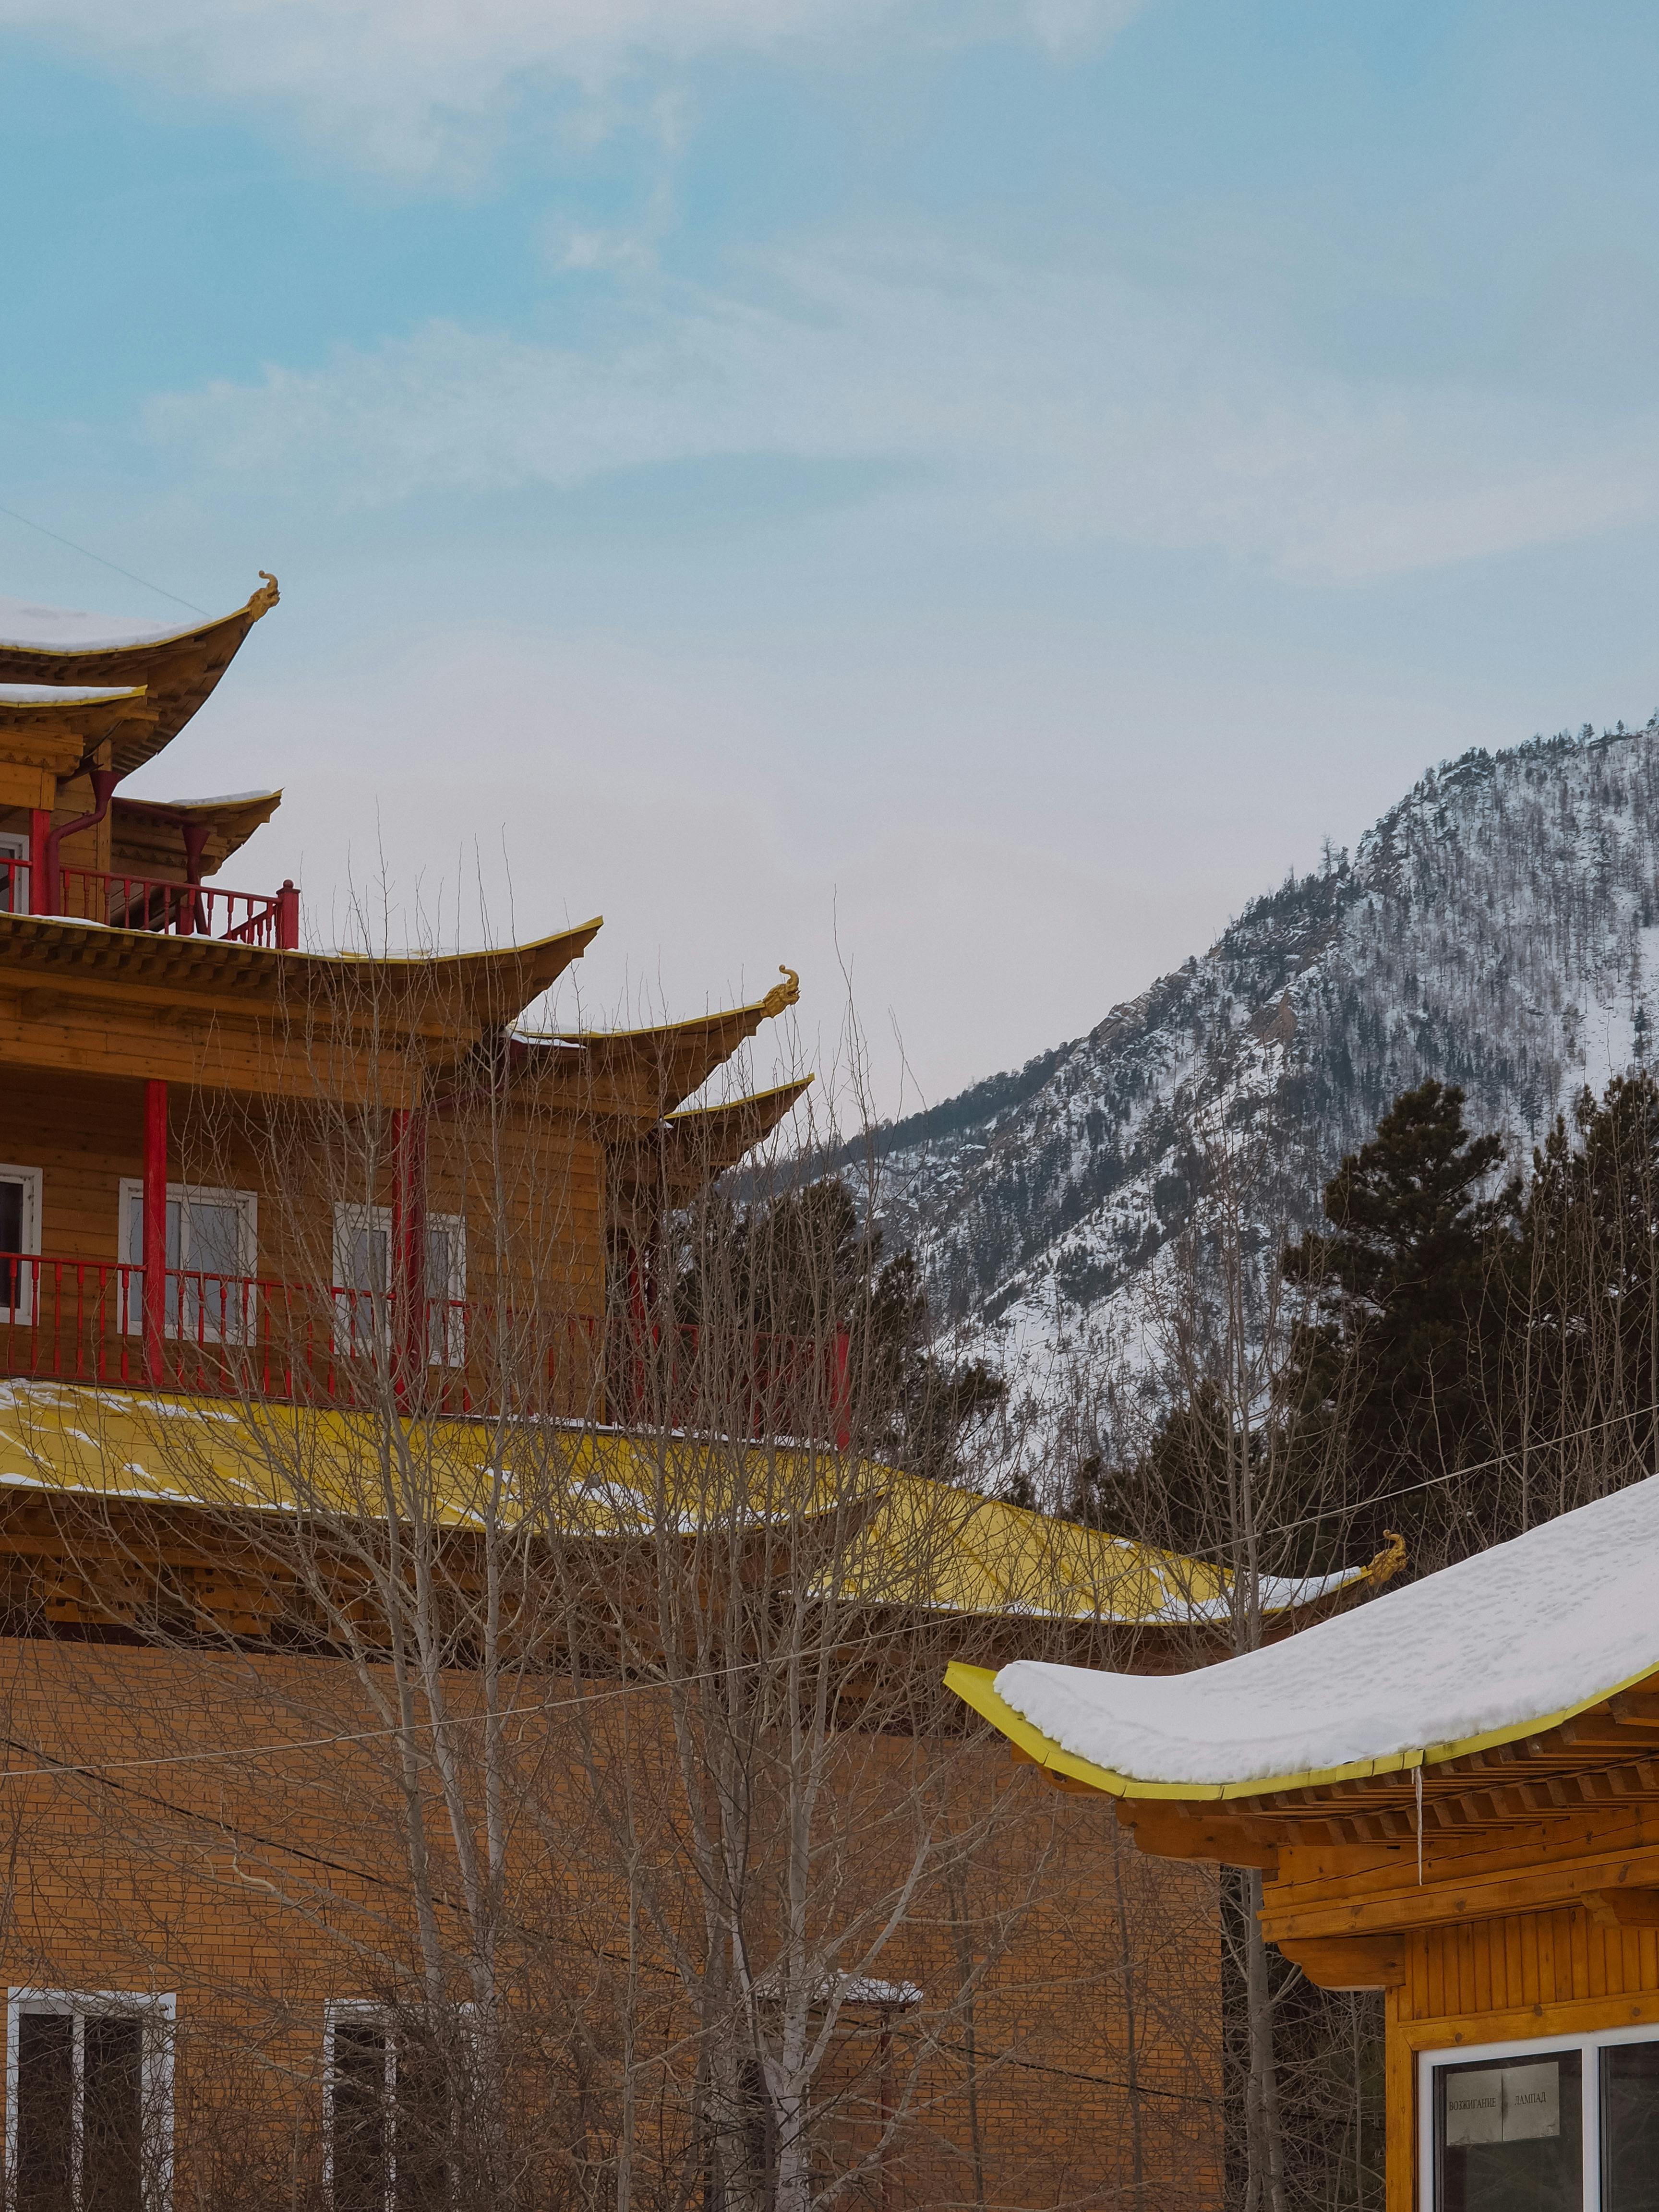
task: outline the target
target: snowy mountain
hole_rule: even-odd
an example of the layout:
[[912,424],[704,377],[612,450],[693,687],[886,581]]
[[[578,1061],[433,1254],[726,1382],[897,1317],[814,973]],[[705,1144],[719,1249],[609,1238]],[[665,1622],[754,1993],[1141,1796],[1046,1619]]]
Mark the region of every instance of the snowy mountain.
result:
[[1433,1074],[1464,1085],[1471,1126],[1504,1130],[1514,1164],[1578,1090],[1659,1048],[1659,716],[1645,730],[1541,738],[1496,756],[1477,750],[1431,772],[1346,854],[1252,902],[1212,947],[1111,1012],[1089,1034],[882,1133],[880,1210],[892,1243],[912,1243],[923,1261],[939,1313],[1004,1357],[1030,1356],[1097,1334],[1188,1214],[1205,1164],[1194,1133],[1206,1127],[1253,1133],[1252,1156],[1273,1164],[1249,1201],[1264,1236],[1312,1218],[1322,1182],[1400,1091]]

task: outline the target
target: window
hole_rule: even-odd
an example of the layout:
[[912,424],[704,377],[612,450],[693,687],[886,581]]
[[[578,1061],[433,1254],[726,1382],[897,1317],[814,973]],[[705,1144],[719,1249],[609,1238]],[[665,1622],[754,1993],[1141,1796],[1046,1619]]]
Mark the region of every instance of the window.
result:
[[8,2004],[7,2196],[15,2212],[144,2212],[165,2205],[171,2179],[171,2030],[175,1999],[118,1992],[78,1993],[12,1989]]
[[[366,1357],[384,1347],[391,1288],[392,1214],[387,1208],[338,1204],[334,1210],[335,1349],[349,1356]],[[459,1216],[428,1214],[426,1218],[426,1333],[428,1361],[436,1365],[459,1366],[465,1362],[465,1248],[464,1219]]]
[[417,2016],[395,2015],[373,2004],[337,2002],[329,2006],[325,2032],[325,2110],[328,2182],[333,2212],[438,2212],[449,2203],[447,2145],[453,2107],[436,2044]]
[[38,1271],[25,1263],[40,1252],[40,1224],[42,1176],[40,1170],[0,1164],[0,1323],[30,1324],[33,1317]]
[[28,838],[11,833],[0,833],[0,914],[30,912],[29,889]]
[[[252,1281],[257,1258],[257,1199],[252,1193],[168,1184],[167,1195],[165,1333],[191,1340],[234,1343],[252,1334],[255,1292]],[[143,1255],[143,1206],[142,1182],[123,1177],[120,1187],[121,1257],[134,1269],[142,1268]],[[143,1275],[131,1273],[125,1279],[124,1324],[128,1334],[141,1334],[143,1323]]]
[[1437,2212],[1659,2212],[1659,2033],[1650,2027],[1574,2038],[1423,2055],[1421,2083],[1425,2205]]

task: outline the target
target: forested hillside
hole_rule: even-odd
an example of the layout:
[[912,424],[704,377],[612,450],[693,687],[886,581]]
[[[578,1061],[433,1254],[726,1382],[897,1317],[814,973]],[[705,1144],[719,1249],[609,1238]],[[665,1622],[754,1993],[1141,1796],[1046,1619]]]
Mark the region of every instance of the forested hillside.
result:
[[1212,948],[1112,1012],[1088,1035],[884,1133],[880,1206],[892,1243],[915,1246],[937,1312],[1014,1357],[1098,1331],[1188,1214],[1200,1170],[1194,1132],[1222,1123],[1270,1133],[1273,1176],[1254,1196],[1265,1235],[1311,1222],[1322,1182],[1400,1091],[1433,1075],[1464,1086],[1470,1126],[1503,1131],[1515,1165],[1580,1088],[1646,1057],[1659,1021],[1659,717],[1644,729],[1542,738],[1496,756],[1477,750],[1431,771],[1347,854],[1253,902]]

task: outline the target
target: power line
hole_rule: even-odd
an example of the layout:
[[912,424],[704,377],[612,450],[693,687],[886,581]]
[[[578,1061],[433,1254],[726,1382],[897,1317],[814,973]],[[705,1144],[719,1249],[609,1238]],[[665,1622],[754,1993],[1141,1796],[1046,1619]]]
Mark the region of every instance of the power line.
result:
[[0,513],[132,582],[196,613],[207,617],[210,611],[143,578],[6,506],[0,505]]

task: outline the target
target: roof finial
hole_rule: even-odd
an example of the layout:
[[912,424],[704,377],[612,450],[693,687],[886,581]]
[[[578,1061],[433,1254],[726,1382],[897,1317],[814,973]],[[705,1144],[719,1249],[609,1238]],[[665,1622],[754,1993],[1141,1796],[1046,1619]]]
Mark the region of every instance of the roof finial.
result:
[[787,981],[769,989],[762,1003],[762,1014],[767,1018],[775,1017],[797,1002],[799,995],[799,981],[798,972],[781,963],[779,972]]
[[279,602],[277,579],[269,572],[261,570],[258,572],[263,581],[251,596],[246,609],[255,622]]

